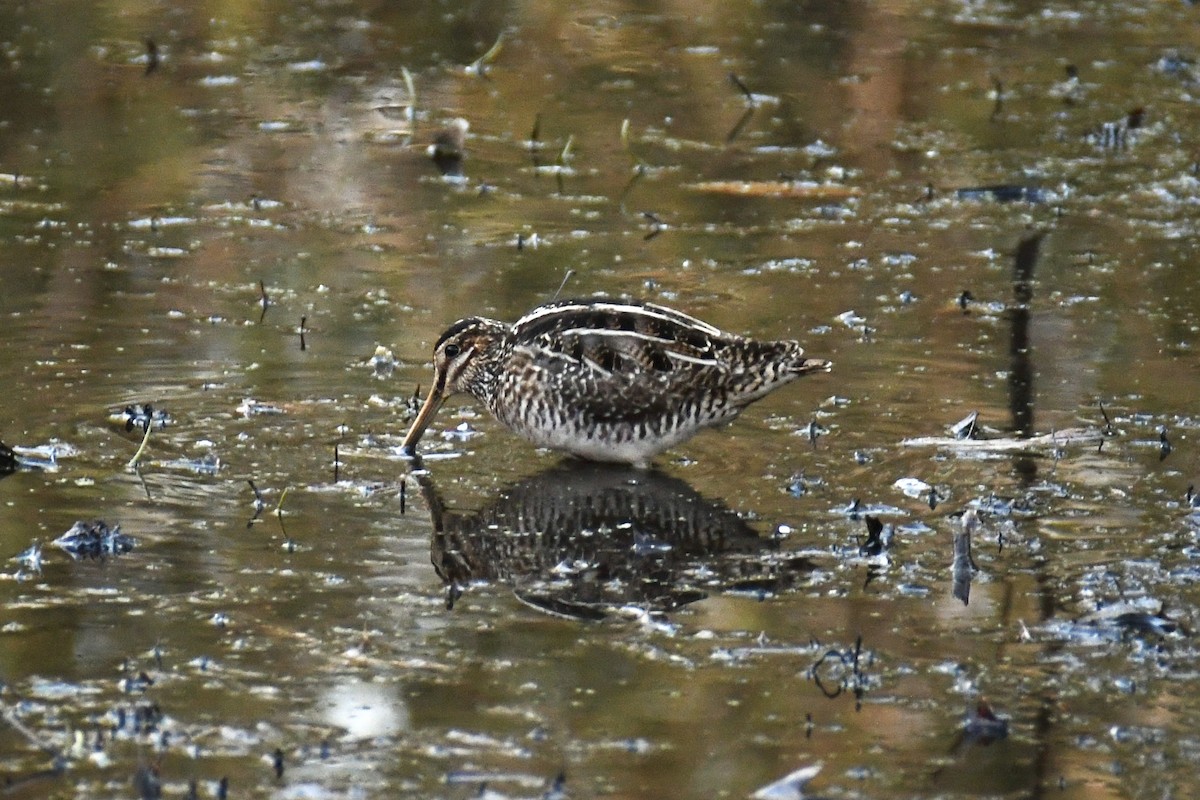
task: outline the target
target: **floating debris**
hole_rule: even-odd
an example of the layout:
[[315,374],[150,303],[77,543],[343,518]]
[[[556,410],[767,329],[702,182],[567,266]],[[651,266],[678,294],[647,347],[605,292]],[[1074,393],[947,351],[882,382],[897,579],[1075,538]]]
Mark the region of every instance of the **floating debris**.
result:
[[200,475],[215,475],[220,472],[222,465],[220,457],[215,453],[210,451],[197,458],[184,458],[176,459],[165,462],[157,462],[159,466],[191,472]]
[[251,398],[246,398],[237,406],[236,411],[246,417],[249,417],[268,414],[282,414],[286,412],[283,408],[269,404],[259,402]]
[[985,301],[975,298],[972,291],[963,289],[954,302],[964,315],[976,312],[986,315],[998,315],[1003,313],[1008,309],[1003,301]]
[[34,542],[30,547],[20,553],[12,559],[18,563],[20,569],[33,573],[41,574],[43,562],[41,546],[40,542]]
[[729,77],[731,81],[745,97],[748,103],[753,106],[755,103],[754,95],[736,73],[730,72]]
[[829,649],[817,660],[809,670],[809,675],[819,689],[827,698],[832,699],[847,691],[852,691],[856,699],[856,705],[861,702],[862,697],[866,690],[867,678],[863,668],[864,664],[862,636],[858,635],[853,648],[845,650]]
[[260,297],[259,302],[261,306],[261,312],[259,322],[261,324],[265,318],[268,309],[271,304],[269,297],[265,288],[265,282],[260,279]]
[[659,216],[652,212],[643,210],[642,215],[650,224],[651,230],[643,237],[643,241],[648,241],[658,236],[662,231],[667,229],[667,225]]
[[885,527],[878,517],[866,514],[865,519],[867,530],[867,539],[859,546],[859,555],[865,557],[875,557],[880,555],[889,548],[894,535],[894,528],[890,525]]
[[872,514],[878,516],[905,516],[906,512],[898,507],[880,503],[864,504],[859,497],[854,497],[848,505],[833,508],[830,513],[856,520],[866,514]]
[[1184,55],[1175,50],[1169,50],[1155,63],[1155,68],[1165,75],[1175,76],[1181,78],[1184,84],[1193,84],[1200,83],[1200,74],[1197,70],[1195,59]]
[[980,699],[973,711],[968,713],[960,739],[961,744],[978,744],[986,746],[1007,737],[1009,725],[1008,720],[997,715],[986,700]]
[[17,467],[22,468],[40,469],[50,472],[58,471],[58,462],[60,458],[75,456],[80,451],[72,445],[52,440],[50,444],[30,447],[15,445],[8,449],[14,454]]
[[955,439],[961,440],[977,438],[979,431],[977,425],[978,415],[978,411],[973,411],[968,416],[951,426],[951,433]]
[[253,504],[254,512],[252,516],[245,527],[249,528],[259,521],[262,514],[266,507],[266,503],[262,493],[251,478],[246,480],[255,496],[255,499]]
[[959,528],[954,531],[953,540],[953,560],[952,564],[953,596],[964,604],[968,605],[971,584],[973,575],[977,568],[973,561],[971,550],[972,546],[972,537],[979,526],[978,513],[973,509],[969,509],[962,515]]
[[956,190],[956,196],[961,200],[1006,202],[1026,202],[1036,204],[1051,202],[1059,198],[1059,194],[1038,186],[1014,184],[994,184],[975,187],[964,187]]
[[491,48],[476,60],[463,69],[468,74],[472,74],[483,78],[487,78],[487,66],[493,62],[499,55],[503,48],[505,32],[501,31]]
[[469,121],[460,117],[450,121],[447,126],[436,134],[433,142],[427,149],[427,154],[443,176],[449,179],[462,179],[464,175],[462,167],[462,162],[465,156],[465,143],[469,128]]
[[1165,460],[1168,455],[1172,452],[1173,448],[1171,444],[1166,426],[1163,425],[1159,427],[1159,461]]
[[538,233],[534,232],[526,236],[525,232],[518,232],[516,240],[516,249],[520,251],[526,248],[537,250],[541,243],[541,238]]
[[1162,602],[1149,598],[1143,598],[1136,601],[1124,601],[1112,603],[1082,617],[1079,621],[1087,625],[1105,628],[1114,628],[1123,633],[1148,635],[1161,637],[1166,635],[1185,632],[1177,621],[1165,616]]
[[1130,612],[1117,615],[1112,621],[1117,626],[1131,633],[1152,635],[1161,637],[1181,631],[1179,624],[1175,621],[1163,615],[1161,611],[1157,615],[1144,612]]
[[120,532],[120,525],[110,526],[99,519],[90,522],[78,521],[65,533],[54,541],[53,543],[76,558],[101,559],[126,553],[132,549],[135,543],[133,538]]
[[968,502],[968,507],[982,514],[1005,518],[1016,515],[1027,516],[1034,514],[1036,508],[1033,498],[1029,496],[1020,498],[1002,497],[993,494],[987,497],[977,497]]
[[725,180],[723,181],[707,181],[686,185],[685,188],[707,193],[752,197],[801,198],[833,200],[857,197],[862,193],[860,189],[842,184],[820,183],[813,181],[737,181]]
[[861,329],[866,327],[866,318],[859,315],[853,310],[850,310],[837,315],[836,319],[845,326],[852,329]]
[[392,351],[381,345],[377,345],[374,354],[368,361],[373,370],[375,376],[379,378],[385,378],[390,376],[396,367],[397,362]]
[[899,478],[893,483],[893,487],[897,489],[906,496],[914,499],[918,499],[932,491],[933,487],[929,484],[919,479],[912,477]]
[[146,63],[147,65],[143,74],[147,77],[157,70],[160,64],[160,55],[158,46],[154,40],[148,38],[146,41]]
[[601,606],[591,603],[576,601],[571,599],[545,594],[514,590],[514,597],[522,603],[536,610],[549,615],[566,619],[595,622],[605,620],[608,616],[608,612]]
[[1085,89],[1080,79],[1077,66],[1073,64],[1066,64],[1065,69],[1065,79],[1051,86],[1049,93],[1050,97],[1061,99],[1066,105],[1073,105],[1082,99]]
[[135,428],[144,432],[149,428],[164,429],[171,422],[171,418],[165,410],[157,409],[150,403],[126,405],[122,410],[111,413],[108,418],[112,422],[123,427],[126,432],[132,432]]
[[1200,493],[1197,493],[1195,489],[1195,484],[1189,484],[1185,493],[1185,501],[1186,507],[1193,511],[1199,509],[1200,509]]
[[794,497],[801,497],[808,493],[811,488],[818,487],[825,485],[825,480],[821,477],[808,476],[802,472],[793,476],[787,487],[787,492]]
[[137,796],[141,800],[159,800],[162,796],[162,783],[159,772],[159,765],[142,763],[137,767],[132,780]]
[[[542,115],[541,112],[536,112],[534,122],[529,137],[526,144],[531,153],[535,152],[543,146],[540,136],[541,132]],[[627,132],[628,119],[626,119],[622,131],[623,135]]]
[[960,439],[949,437],[922,437],[902,440],[900,445],[908,447],[937,447],[963,454],[992,452],[997,453],[1008,453],[1021,452],[1034,454],[1045,451],[1053,451],[1067,446],[1096,444],[1105,438],[1104,432],[1098,428],[1070,428],[1025,438],[1010,436],[1004,436],[988,439]]
[[805,786],[822,770],[822,764],[817,764],[799,769],[776,781],[760,788],[750,796],[755,800],[804,800],[807,796]]
[[803,433],[809,441],[812,447],[816,450],[818,438],[823,435],[829,432],[828,429],[818,423],[815,417],[805,426],[796,433]]

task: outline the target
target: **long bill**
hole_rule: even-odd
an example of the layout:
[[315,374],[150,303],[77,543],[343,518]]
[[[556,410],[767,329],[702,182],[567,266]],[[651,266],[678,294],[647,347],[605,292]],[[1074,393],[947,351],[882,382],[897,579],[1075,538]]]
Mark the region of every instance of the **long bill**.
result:
[[402,451],[409,455],[413,455],[417,444],[428,426],[435,416],[445,398],[444,388],[436,382],[431,389],[410,428],[402,444]]

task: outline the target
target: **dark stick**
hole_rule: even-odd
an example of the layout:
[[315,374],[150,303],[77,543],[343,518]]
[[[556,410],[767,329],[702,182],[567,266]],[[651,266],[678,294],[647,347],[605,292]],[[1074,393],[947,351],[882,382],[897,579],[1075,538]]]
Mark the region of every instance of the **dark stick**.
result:
[[742,93],[744,95],[751,106],[755,106],[755,100],[753,94],[747,86],[736,73],[730,72],[729,77],[731,81]]

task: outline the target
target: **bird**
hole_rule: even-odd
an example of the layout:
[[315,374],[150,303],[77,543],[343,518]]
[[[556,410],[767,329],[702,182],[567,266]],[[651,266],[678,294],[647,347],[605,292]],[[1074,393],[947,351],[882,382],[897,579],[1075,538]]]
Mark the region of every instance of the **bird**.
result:
[[679,311],[652,303],[599,297],[579,300],[558,300],[536,307],[513,324],[473,315],[452,323],[435,342],[433,358],[434,381],[401,446],[410,457],[446,397],[462,392],[475,397],[502,425],[537,446],[563,451],[586,460],[648,466],[655,456],[687,440],[701,430],[734,420],[748,405],[802,376],[831,370],[831,361],[806,357],[799,342],[758,340],[729,333]]

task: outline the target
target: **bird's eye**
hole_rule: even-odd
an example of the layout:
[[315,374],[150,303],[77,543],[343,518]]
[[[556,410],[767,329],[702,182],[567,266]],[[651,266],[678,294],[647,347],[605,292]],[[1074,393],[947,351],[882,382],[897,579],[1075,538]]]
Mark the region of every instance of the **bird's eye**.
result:
[[458,356],[461,351],[461,347],[455,343],[446,344],[444,351],[447,357],[452,359]]

